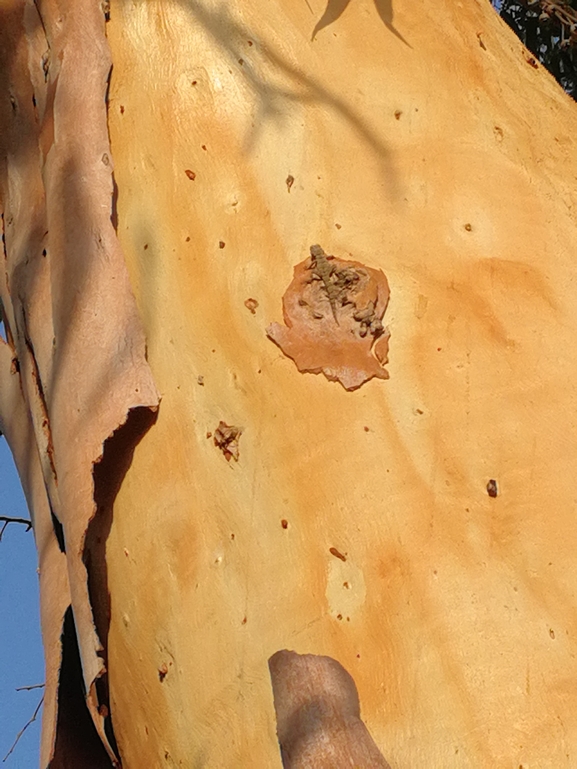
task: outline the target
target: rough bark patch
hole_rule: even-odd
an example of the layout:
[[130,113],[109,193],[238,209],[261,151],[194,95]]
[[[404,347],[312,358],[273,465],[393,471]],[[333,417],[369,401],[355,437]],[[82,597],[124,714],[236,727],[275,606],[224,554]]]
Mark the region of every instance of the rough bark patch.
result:
[[319,246],[311,246],[311,258],[296,265],[293,279],[283,297],[283,313],[285,326],[273,322],[267,329],[267,335],[288,357],[292,358],[301,372],[322,373],[330,380],[340,382],[346,390],[354,390],[373,377],[387,380],[389,376],[384,367],[388,360],[388,348],[389,332],[381,325],[390,295],[387,279],[381,270],[372,269],[358,262],[342,260],[326,254]]

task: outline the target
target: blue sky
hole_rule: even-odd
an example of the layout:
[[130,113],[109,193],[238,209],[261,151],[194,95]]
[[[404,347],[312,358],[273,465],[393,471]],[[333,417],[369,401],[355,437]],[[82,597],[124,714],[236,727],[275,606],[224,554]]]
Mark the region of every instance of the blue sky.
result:
[[[0,546],[0,769],[38,769],[39,755],[40,716],[27,730],[6,762],[2,763],[16,736],[32,715],[42,694],[42,690],[16,691],[17,687],[44,683],[44,663],[39,624],[39,599],[36,550],[32,531],[27,531],[24,525],[10,524],[4,532]],[[12,458],[4,437],[0,441],[0,515],[28,518],[28,510]]]

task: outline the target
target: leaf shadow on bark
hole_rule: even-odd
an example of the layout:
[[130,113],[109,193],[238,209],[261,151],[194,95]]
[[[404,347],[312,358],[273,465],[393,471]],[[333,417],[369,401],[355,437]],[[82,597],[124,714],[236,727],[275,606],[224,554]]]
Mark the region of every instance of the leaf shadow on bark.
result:
[[[314,40],[318,32],[325,28],[339,19],[348,6],[351,0],[328,0],[326,8],[322,16],[315,26],[310,39]],[[393,11],[392,0],[374,0],[375,8],[384,25],[391,32],[406,45],[410,48],[413,48],[393,25]]]
[[318,32],[330,25],[339,19],[349,5],[351,0],[328,0],[326,8],[323,14],[315,26],[311,36],[311,40],[314,40]]
[[[234,19],[227,4],[223,3],[214,9],[203,3],[190,0],[172,0],[188,14],[195,25],[200,25],[221,50],[231,66],[237,70],[242,60],[241,72],[246,84],[258,100],[258,112],[245,142],[245,151],[249,152],[253,149],[264,126],[270,120],[280,121],[287,116],[292,104],[307,104],[327,108],[331,113],[345,121],[364,142],[374,151],[383,174],[386,187],[392,200],[398,200],[401,196],[398,176],[389,147],[383,139],[346,99],[343,95],[321,83],[319,79],[292,64],[279,48],[266,41],[259,42],[258,53],[261,59],[259,68],[255,67],[247,60],[241,43],[259,38],[250,28]],[[376,0],[383,21],[393,13],[386,10],[392,0]],[[280,85],[264,74],[265,70],[278,73],[289,81],[290,85]],[[342,4],[345,0],[337,0]]]

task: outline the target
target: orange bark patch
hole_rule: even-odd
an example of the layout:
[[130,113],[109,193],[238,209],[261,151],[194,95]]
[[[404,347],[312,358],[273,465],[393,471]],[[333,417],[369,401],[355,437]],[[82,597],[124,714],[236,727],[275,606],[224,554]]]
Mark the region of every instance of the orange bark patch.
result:
[[388,346],[389,332],[381,325],[390,295],[387,279],[382,271],[367,267],[358,262],[341,260],[327,255],[317,246],[312,246],[310,258],[296,265],[293,279],[283,298],[283,311],[285,326],[273,322],[267,329],[267,336],[289,357],[293,359],[299,371],[318,374],[322,372],[329,380],[338,381],[348,390],[354,390],[373,377],[384,379],[390,377],[384,367],[388,360]]

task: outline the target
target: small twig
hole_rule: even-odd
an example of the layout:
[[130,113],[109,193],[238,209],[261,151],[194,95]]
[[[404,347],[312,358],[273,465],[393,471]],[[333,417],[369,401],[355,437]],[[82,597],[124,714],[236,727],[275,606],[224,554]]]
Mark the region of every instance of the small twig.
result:
[[10,749],[3,759],[3,762],[5,762],[14,750],[19,741],[28,727],[35,721],[44,699],[44,694],[43,694],[32,716],[22,729],[18,733],[14,742]]
[[18,523],[27,525],[27,531],[32,527],[32,522],[30,519],[26,519],[17,517],[12,517],[0,515],[0,521],[4,521],[7,523]]
[[32,521],[29,519],[14,517],[0,515],[0,521],[4,522],[4,524],[0,530],[0,541],[5,530],[9,523],[16,523],[26,525],[26,531],[29,531],[32,527]]
[[27,686],[18,687],[15,689],[16,691],[31,690],[45,687],[44,683],[40,684]]

